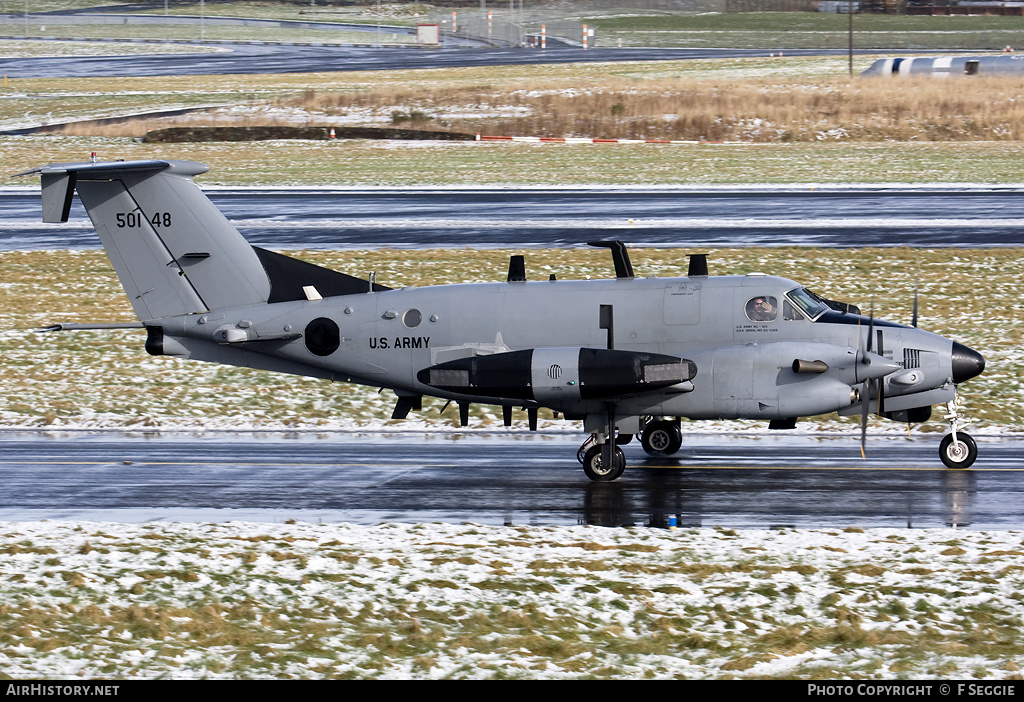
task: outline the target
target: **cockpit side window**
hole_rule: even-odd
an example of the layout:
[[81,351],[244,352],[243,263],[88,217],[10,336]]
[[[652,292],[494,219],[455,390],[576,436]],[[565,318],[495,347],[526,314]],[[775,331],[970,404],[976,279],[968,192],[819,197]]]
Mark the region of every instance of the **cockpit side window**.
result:
[[783,304],[783,318],[788,321],[806,321],[806,319],[793,305],[788,299],[784,299]]
[[797,308],[809,319],[813,321],[823,314],[830,308],[810,291],[802,287],[791,290],[787,293],[787,297],[793,304]]
[[777,316],[778,308],[777,300],[774,296],[760,295],[752,298],[745,304],[745,313],[748,319],[755,322],[770,322],[775,320]]

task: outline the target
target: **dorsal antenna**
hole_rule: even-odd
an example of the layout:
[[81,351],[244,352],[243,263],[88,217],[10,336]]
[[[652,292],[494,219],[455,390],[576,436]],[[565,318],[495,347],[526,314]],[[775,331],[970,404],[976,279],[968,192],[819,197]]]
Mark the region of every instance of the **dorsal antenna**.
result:
[[635,277],[629,258],[626,246],[621,240],[602,240],[600,241],[589,241],[588,245],[596,247],[603,247],[611,249],[616,274],[616,278],[631,278]]

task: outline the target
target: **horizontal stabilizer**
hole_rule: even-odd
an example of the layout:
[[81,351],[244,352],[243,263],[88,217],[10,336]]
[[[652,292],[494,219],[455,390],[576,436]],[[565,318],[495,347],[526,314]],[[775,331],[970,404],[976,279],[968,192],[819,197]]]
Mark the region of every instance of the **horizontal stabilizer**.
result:
[[125,329],[141,329],[145,326],[140,322],[118,322],[116,323],[53,323],[35,331],[42,332],[73,331],[86,330],[102,330]]
[[88,166],[86,177],[98,177],[109,178],[111,173],[134,171],[143,171],[156,172],[169,167],[169,162],[161,161],[134,161],[136,162],[69,163],[53,164],[19,173],[15,176],[42,175],[42,205],[43,221],[49,223],[58,223],[67,222],[79,173],[85,170],[82,166]]

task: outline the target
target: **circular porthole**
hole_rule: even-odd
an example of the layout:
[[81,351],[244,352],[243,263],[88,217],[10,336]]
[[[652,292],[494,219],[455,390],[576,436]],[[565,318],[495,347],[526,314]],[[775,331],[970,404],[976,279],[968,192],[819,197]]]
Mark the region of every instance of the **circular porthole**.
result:
[[406,327],[411,328],[417,327],[422,322],[422,315],[420,311],[416,309],[409,309],[403,316],[403,322]]
[[313,320],[306,326],[304,336],[305,345],[310,352],[318,356],[328,356],[335,352],[340,346],[340,330],[336,322],[331,319],[321,317]]

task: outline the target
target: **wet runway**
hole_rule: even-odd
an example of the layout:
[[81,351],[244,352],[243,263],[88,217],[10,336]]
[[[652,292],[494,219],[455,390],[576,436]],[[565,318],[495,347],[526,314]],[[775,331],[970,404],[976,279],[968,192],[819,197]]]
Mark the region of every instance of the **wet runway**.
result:
[[[240,43],[215,45],[229,51],[216,53],[59,57],[14,58],[0,59],[0,71],[14,79],[64,77],[198,75],[303,73],[337,71],[392,70],[458,67],[636,61],[661,61],[718,58],[763,57],[769,52],[755,49],[703,49],[599,48],[584,50],[575,47],[545,49],[444,47],[440,48],[339,46]],[[845,55],[845,50],[793,50],[786,51],[788,56]]]
[[858,437],[751,437],[688,436],[680,453],[670,459],[648,459],[636,443],[625,447],[629,468],[614,484],[587,481],[574,457],[581,436],[573,434],[367,433],[281,434],[235,433],[123,435],[85,432],[50,433],[0,432],[0,520],[46,519],[227,521],[232,520],[380,523],[384,521],[551,525],[666,526],[672,517],[681,525],[748,527],[945,527],[1016,529],[1024,528],[1024,440],[979,438],[980,457],[972,470],[945,470],[937,458],[938,434],[870,440],[868,460],[861,460]]
[[[624,189],[595,188],[407,189],[305,189],[213,188],[205,192],[252,244],[275,248],[456,247],[545,247],[578,246],[591,239],[622,239],[634,247],[737,246],[905,246],[928,247],[965,246],[1018,246],[1024,243],[1024,196],[1013,187],[741,188],[664,188]],[[86,214],[76,197],[68,224],[46,224],[41,221],[39,190],[15,188],[0,190],[0,249],[94,248],[100,245]]]

